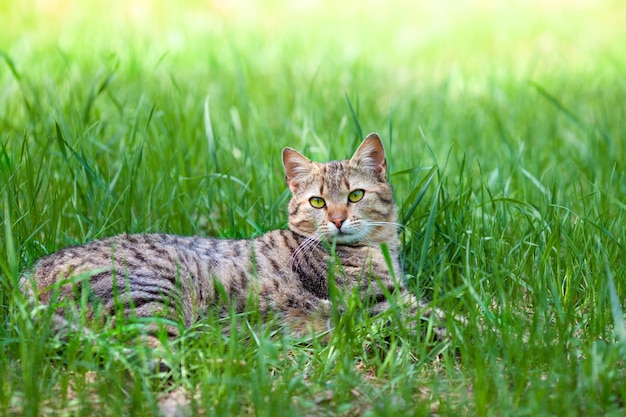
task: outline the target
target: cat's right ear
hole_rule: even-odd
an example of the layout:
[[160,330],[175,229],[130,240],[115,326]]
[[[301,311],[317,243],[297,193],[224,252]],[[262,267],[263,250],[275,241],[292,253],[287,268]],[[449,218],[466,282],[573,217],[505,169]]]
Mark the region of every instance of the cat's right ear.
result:
[[379,137],[376,133],[370,133],[363,141],[352,157],[350,163],[372,171],[380,181],[386,181],[387,164],[382,143]]
[[283,149],[282,158],[283,156],[283,164],[285,172],[285,179],[288,186],[292,192],[296,191],[302,178],[310,174],[313,168],[313,163],[307,158],[292,148],[287,147]]

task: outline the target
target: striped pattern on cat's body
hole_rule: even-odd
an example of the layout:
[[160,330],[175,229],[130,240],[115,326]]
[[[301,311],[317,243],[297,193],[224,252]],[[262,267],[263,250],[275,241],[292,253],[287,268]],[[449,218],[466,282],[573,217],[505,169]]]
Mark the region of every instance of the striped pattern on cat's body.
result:
[[[418,304],[401,283],[402,272],[398,258],[397,216],[391,187],[386,178],[386,162],[381,142],[377,135],[371,134],[366,138],[350,160],[315,163],[288,147],[282,152],[287,184],[293,193],[289,206],[289,230],[276,230],[251,240],[233,240],[158,234],[120,235],[65,249],[39,260],[21,282],[24,291],[44,304],[52,303],[51,297],[68,300],[76,299],[86,290],[91,301],[87,317],[96,313],[111,317],[120,304],[136,317],[162,316],[182,319],[188,327],[201,317],[205,311],[223,301],[222,306],[234,304],[237,311],[244,312],[252,295],[261,314],[276,313],[291,333],[297,336],[327,332],[331,327],[332,308],[329,291],[329,275],[339,290],[349,294],[355,289],[372,314],[380,312],[392,305],[384,294],[394,293],[415,308]],[[169,328],[170,336],[177,336],[177,329]],[[383,255],[383,246],[391,256]]]

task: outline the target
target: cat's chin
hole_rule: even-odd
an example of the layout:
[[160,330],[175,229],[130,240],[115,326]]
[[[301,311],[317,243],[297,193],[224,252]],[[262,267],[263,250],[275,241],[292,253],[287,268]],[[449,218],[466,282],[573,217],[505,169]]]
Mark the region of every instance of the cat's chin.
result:
[[353,245],[360,242],[364,242],[366,239],[366,235],[360,232],[354,233],[349,233],[339,232],[334,234],[325,236],[329,242],[333,242],[333,240],[336,244],[345,245]]
[[334,237],[334,239],[338,245],[354,245],[362,242],[365,240],[361,237],[359,237],[351,235],[341,234],[343,235],[338,235]]

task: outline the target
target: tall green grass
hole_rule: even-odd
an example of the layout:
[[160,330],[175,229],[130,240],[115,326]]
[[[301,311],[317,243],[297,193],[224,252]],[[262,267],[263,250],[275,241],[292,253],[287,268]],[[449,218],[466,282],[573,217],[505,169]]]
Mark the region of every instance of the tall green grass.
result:
[[[564,415],[620,415],[624,412],[626,343],[624,327],[626,201],[624,107],[624,8],[619,2],[560,4],[516,1],[501,5],[463,1],[427,6],[390,2],[379,5],[263,2],[243,6],[236,3],[58,2],[0,2],[0,184],[2,228],[0,235],[0,415],[154,415],[178,399],[185,413],[207,415]],[[465,326],[448,319],[449,341],[434,341],[427,335],[410,335],[401,327],[390,329],[348,313],[339,319],[338,330],[327,345],[294,341],[258,324],[255,315],[222,319],[210,314],[206,321],[189,330],[163,354],[171,369],[166,375],[150,368],[153,353],[124,339],[133,327],[105,329],[94,337],[77,332],[64,340],[52,333],[44,311],[36,321],[16,285],[20,272],[38,258],[63,247],[122,232],[161,232],[243,238],[286,226],[287,193],[280,161],[281,148],[289,145],[320,161],[350,157],[365,132],[377,131],[384,140],[401,219],[405,278],[414,292],[446,312],[468,319]]]

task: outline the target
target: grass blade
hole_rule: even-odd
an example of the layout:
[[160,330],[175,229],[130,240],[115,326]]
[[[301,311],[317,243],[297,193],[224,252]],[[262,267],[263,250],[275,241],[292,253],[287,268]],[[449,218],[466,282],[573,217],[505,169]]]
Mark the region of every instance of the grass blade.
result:
[[356,148],[356,143],[360,141],[364,139],[363,132],[356,112],[353,106],[348,93],[346,91],[345,94],[345,98],[348,105],[357,134],[357,142],[355,143],[352,143],[352,148]]

